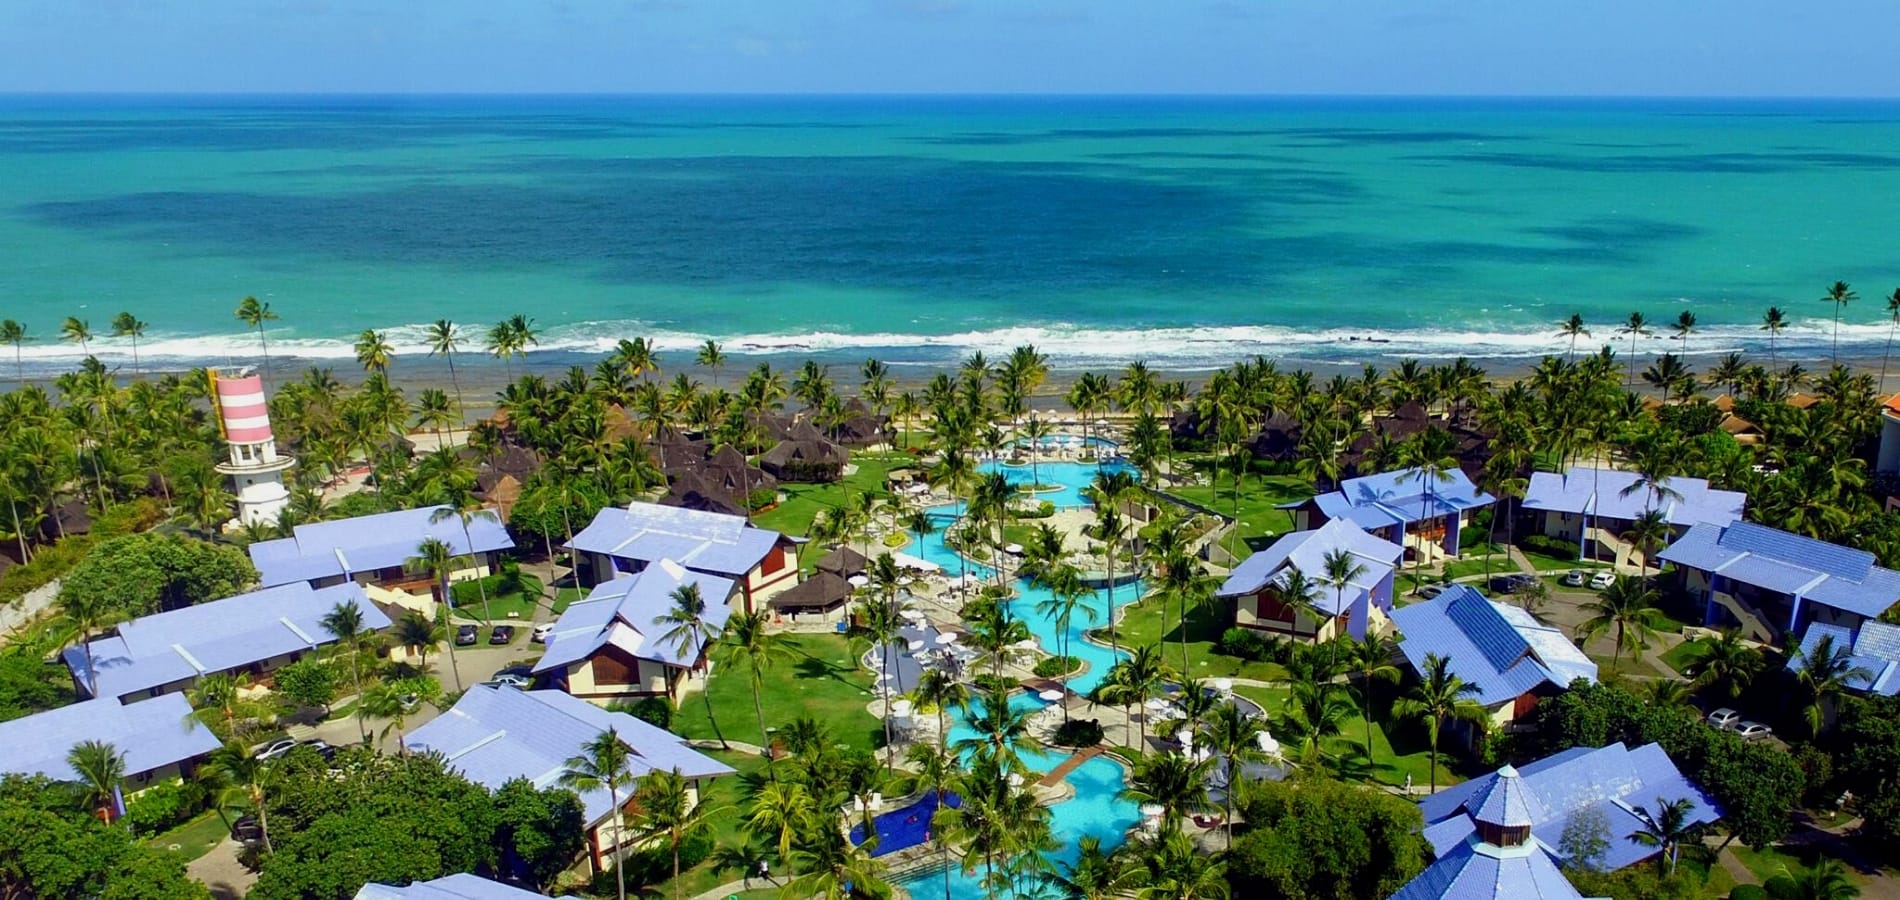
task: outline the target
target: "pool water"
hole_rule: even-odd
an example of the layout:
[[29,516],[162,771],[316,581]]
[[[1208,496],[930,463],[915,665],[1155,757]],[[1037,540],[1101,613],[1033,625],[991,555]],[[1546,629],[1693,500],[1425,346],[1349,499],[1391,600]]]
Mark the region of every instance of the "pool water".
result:
[[1098,472],[1132,471],[1132,467],[1118,459],[1100,462],[1039,461],[1034,464],[1011,465],[993,461],[982,463],[978,469],[984,473],[1001,472],[1011,484],[1020,486],[1038,483],[1048,486],[1059,486],[1061,490],[1037,492],[1034,496],[1037,501],[1048,500],[1060,509],[1085,507],[1089,504],[1082,491],[1091,484]]
[[[1138,821],[1138,805],[1120,796],[1126,780],[1120,763],[1098,756],[1079,765],[1065,779],[1076,788],[1072,799],[1052,806],[1052,831],[1060,848],[1049,855],[1061,864],[1071,863],[1078,857],[1080,840],[1088,835],[1100,838],[1107,849],[1119,845],[1126,831]],[[1050,654],[1063,649],[1087,663],[1087,671],[1069,681],[1073,691],[1086,694],[1098,686],[1119,657],[1114,651],[1084,639],[1084,631],[1107,624],[1108,590],[1094,590],[1077,609],[1065,635],[1053,618],[1037,612],[1036,607],[1052,594],[1019,578],[1018,596],[1009,602],[1010,613],[1024,621],[1035,640]],[[981,578],[993,577],[995,569],[965,560],[945,543],[944,529],[962,511],[955,503],[928,511],[937,528],[917,541],[912,552],[953,572],[967,571]],[[943,896],[947,877],[950,900],[985,900],[989,893],[981,886],[982,871],[966,874],[953,862],[948,871],[926,872],[901,881],[917,900]],[[1035,474],[1043,483],[1063,485],[1063,494],[1041,494],[1061,506],[1086,504],[1080,489],[1091,483],[1098,469],[1121,467],[1122,463],[1062,462],[1039,462]],[[1068,758],[1067,752],[1023,751],[1023,763],[1036,772],[1047,773]],[[984,471],[1001,471],[1015,484],[1030,482],[1031,468],[986,463]],[[1112,595],[1118,606],[1138,599],[1144,588],[1136,581],[1116,587]],[[964,716],[958,716],[947,734],[951,743],[977,736]],[[1044,707],[1044,700],[1020,692],[1009,699],[1012,708],[1028,711]],[[1059,638],[1068,638],[1064,648]]]

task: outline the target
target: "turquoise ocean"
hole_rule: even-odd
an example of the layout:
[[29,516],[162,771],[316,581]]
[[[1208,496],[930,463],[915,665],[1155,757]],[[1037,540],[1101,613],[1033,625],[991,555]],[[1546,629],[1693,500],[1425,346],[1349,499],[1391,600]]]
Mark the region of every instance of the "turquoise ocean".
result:
[[[249,293],[273,304],[272,353],[352,366],[350,340],[363,328],[387,329],[402,355],[418,352],[419,324],[447,317],[474,331],[519,312],[541,329],[538,363],[586,362],[624,337],[648,335],[683,362],[702,338],[722,340],[737,366],[813,355],[842,364],[871,356],[920,367],[1027,342],[1041,346],[1060,370],[1144,360],[1186,372],[1257,354],[1300,362],[1388,365],[1401,356],[1519,361],[1566,347],[1553,324],[1579,311],[1604,343],[1632,310],[1660,325],[1691,309],[1701,324],[1685,345],[1693,356],[1766,347],[1762,311],[1779,304],[1796,323],[1778,342],[1784,357],[1828,354],[1834,308],[1820,299],[1832,280],[1851,281],[1863,297],[1846,309],[1842,352],[1877,355],[1889,332],[1885,300],[1900,283],[1900,103],[1864,101],[916,97],[3,97],[0,112],[0,314],[28,324],[27,367],[70,366],[77,349],[55,341],[60,320],[77,314],[99,331],[122,309],[151,323],[141,352],[165,366],[249,360],[255,345],[231,311]],[[116,360],[130,347],[106,338],[92,350]],[[1637,345],[1644,354],[1678,345],[1660,335]]]

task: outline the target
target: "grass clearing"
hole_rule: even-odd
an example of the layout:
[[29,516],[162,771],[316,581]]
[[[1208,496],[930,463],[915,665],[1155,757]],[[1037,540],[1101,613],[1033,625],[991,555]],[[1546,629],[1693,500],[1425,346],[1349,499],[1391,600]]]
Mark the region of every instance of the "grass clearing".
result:
[[[880,722],[867,710],[873,699],[871,675],[857,665],[857,654],[848,638],[833,634],[786,634],[790,658],[765,671],[761,695],[768,728],[779,726],[798,715],[809,715],[830,729],[836,741],[854,748],[871,749],[882,743]],[[740,670],[716,668],[706,689],[719,727],[728,739],[752,743],[760,741],[748,674]],[[684,697],[674,717],[672,730],[689,738],[715,739],[713,723],[707,719],[706,698],[696,694]]]
[[[531,621],[538,606],[546,602],[541,580],[524,572],[515,576],[496,574],[477,580],[458,582],[453,585],[456,619],[464,621],[503,623]],[[482,596],[483,589],[488,593],[485,603]]]
[[146,847],[170,853],[187,862],[200,858],[229,836],[229,827],[216,811],[204,813],[176,828],[147,839],[143,842]]
[[1162,492],[1216,511],[1225,516],[1238,520],[1236,534],[1244,540],[1252,541],[1282,534],[1293,529],[1290,511],[1276,508],[1281,504],[1306,498],[1313,494],[1312,484],[1305,479],[1290,475],[1255,474],[1242,479],[1237,506],[1230,477],[1223,476],[1217,484],[1202,484],[1168,487]]
[[[1287,677],[1285,669],[1276,663],[1251,661],[1216,653],[1213,646],[1231,622],[1225,606],[1216,602],[1189,609],[1186,630],[1190,671],[1184,674],[1193,678],[1238,677],[1279,682]],[[1159,597],[1151,597],[1135,604],[1122,605],[1123,598],[1118,596],[1118,608],[1124,612],[1118,632],[1123,646],[1135,646],[1165,641],[1163,656],[1169,665],[1178,669],[1182,660],[1180,643],[1182,630],[1177,618],[1179,611]]]
[[[800,536],[808,535],[819,511],[842,508],[856,495],[866,493],[887,497],[886,478],[890,471],[916,465],[916,458],[906,453],[855,453],[850,459],[856,470],[831,484],[784,484],[780,486],[781,502],[774,508],[754,516],[754,523],[760,527]],[[824,552],[814,544],[807,546],[801,562],[813,562]]]

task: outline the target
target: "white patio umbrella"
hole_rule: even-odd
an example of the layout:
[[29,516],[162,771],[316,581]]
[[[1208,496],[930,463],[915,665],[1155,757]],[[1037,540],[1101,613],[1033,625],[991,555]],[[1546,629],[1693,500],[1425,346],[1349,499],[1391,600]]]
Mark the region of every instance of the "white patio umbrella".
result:
[[849,584],[855,587],[863,587],[869,584],[869,580],[867,576],[861,575],[853,575],[846,579]]
[[920,639],[914,639],[907,642],[907,648],[911,651],[917,651],[923,649],[926,645],[924,641]]
[[947,645],[954,644],[958,639],[958,634],[947,632],[938,634],[935,639],[935,642],[940,645]]
[[1047,689],[1040,692],[1037,696],[1042,700],[1050,702],[1055,702],[1061,700],[1065,695],[1063,691],[1055,689]]

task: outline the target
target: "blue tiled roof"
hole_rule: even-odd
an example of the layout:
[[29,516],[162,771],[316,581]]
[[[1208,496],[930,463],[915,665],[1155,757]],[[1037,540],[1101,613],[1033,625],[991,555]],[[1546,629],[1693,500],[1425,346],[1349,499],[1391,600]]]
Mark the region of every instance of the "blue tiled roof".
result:
[[[624,713],[614,713],[557,690],[520,691],[514,688],[480,685],[470,688],[451,709],[406,735],[408,748],[443,753],[450,767],[492,790],[515,778],[525,778],[541,788],[557,787],[569,759],[580,753],[583,745],[611,727],[633,751],[632,770],[636,777],[652,771],[678,770],[684,777],[699,778],[730,774],[735,770],[688,747],[684,739]],[[579,792],[590,825],[607,817],[613,809],[608,790]]]
[[587,658],[612,641],[632,655],[676,667],[688,667],[697,662],[697,654],[681,654],[679,646],[663,638],[672,627],[658,621],[676,606],[672,594],[684,585],[697,585],[706,604],[704,619],[715,633],[723,629],[732,612],[728,600],[735,586],[731,579],[686,569],[669,559],[663,559],[636,574],[623,576],[598,584],[583,601],[571,604],[557,619],[547,641],[546,651],[533,668],[537,672],[553,670]]
[[741,578],[757,566],[782,537],[778,532],[751,527],[743,517],[635,501],[625,509],[612,507],[601,510],[592,521],[565,546],[572,549],[650,563],[663,559],[672,559],[691,569]]
[[1521,505],[1527,509],[1589,515],[1609,519],[1634,520],[1653,507],[1662,512],[1671,524],[1686,527],[1698,524],[1726,525],[1741,519],[1747,498],[1745,493],[1711,489],[1705,479],[1685,477],[1668,478],[1664,484],[1680,497],[1655,497],[1644,487],[1625,493],[1640,480],[1636,473],[1590,467],[1572,467],[1564,473],[1533,472]]
[[124,754],[127,775],[135,775],[204,756],[219,748],[219,739],[195,718],[184,695],[172,694],[137,703],[123,705],[111,698],[87,701],[0,723],[0,773],[40,774],[63,781],[78,778],[65,759],[75,745],[89,739],[108,743]]
[[[1640,807],[1655,812],[1659,800],[1690,799],[1696,806],[1689,814],[1690,825],[1717,822],[1722,812],[1711,797],[1682,775],[1658,744],[1650,744],[1631,749],[1618,742],[1601,748],[1576,747],[1518,768],[1522,788],[1542,806],[1542,816],[1531,823],[1533,835],[1549,848],[1558,847],[1567,820],[1581,810],[1594,808],[1609,825],[1610,843],[1601,864],[1610,871],[1653,857],[1658,850],[1627,839],[1643,827],[1633,808]],[[1442,857],[1476,832],[1471,813],[1476,805],[1485,801],[1500,774],[1494,773],[1443,790],[1420,801],[1419,806],[1427,824],[1425,835]]]
[[1875,565],[1873,554],[1748,522],[1736,522],[1727,526],[1695,525],[1658,555],[1659,559],[1779,593],[1798,595],[1818,603],[1873,619],[1900,601],[1900,573]]
[[1421,477],[1417,468],[1410,468],[1342,481],[1339,491],[1319,495],[1311,499],[1330,518],[1348,518],[1368,530],[1424,520],[1495,503],[1494,497],[1480,490],[1459,469],[1450,470],[1443,481]]
[[1861,624],[1857,630],[1835,625],[1820,623],[1811,623],[1802,637],[1798,651],[1790,655],[1786,668],[1791,672],[1800,670],[1809,656],[1816,654],[1823,639],[1829,637],[1833,639],[1831,652],[1837,656],[1845,651],[1851,671],[1845,683],[1848,688],[1889,696],[1900,695],[1900,628],[1870,619]]
[[1508,702],[1547,683],[1563,688],[1579,677],[1594,682],[1597,668],[1561,631],[1537,621],[1527,613],[1491,601],[1467,586],[1455,585],[1431,600],[1394,609],[1390,617],[1403,636],[1398,647],[1415,669],[1423,670],[1428,654],[1447,658],[1449,671],[1478,689],[1472,699],[1487,707]]
[[[118,635],[91,641],[92,659],[98,670],[98,690],[101,697],[116,698],[208,673],[229,671],[290,653],[310,650],[335,640],[320,623],[337,605],[354,601],[362,612],[364,630],[373,631],[390,627],[391,621],[353,582],[316,590],[301,581],[143,617],[118,625]],[[88,685],[87,654],[76,646],[65,651],[62,657],[81,685]]]
[[466,537],[460,516],[450,516],[439,521],[431,521],[444,506],[436,506],[296,525],[291,537],[250,544],[249,553],[265,587],[401,566],[416,554],[417,546],[431,536],[449,545],[457,555],[513,548],[513,542],[500,522],[483,516],[469,520]]
[[1498,771],[1488,786],[1480,790],[1467,805],[1467,810],[1474,821],[1510,827],[1525,827],[1533,825],[1548,817],[1540,799],[1525,788],[1521,777],[1513,766],[1506,765]]
[[1473,837],[1448,848],[1427,868],[1393,895],[1389,900],[1582,900],[1582,895],[1566,879],[1549,849],[1534,842],[1519,847],[1503,848],[1481,843]]
[[496,882],[469,873],[456,873],[441,878],[400,887],[371,883],[364,886],[355,896],[354,900],[547,900],[547,896]]
[[1404,550],[1400,546],[1367,533],[1348,520],[1334,519],[1319,528],[1284,535],[1267,548],[1250,556],[1232,571],[1219,590],[1218,596],[1231,597],[1253,594],[1279,578],[1288,566],[1296,566],[1311,579],[1325,578],[1325,558],[1330,553],[1343,550],[1353,555],[1356,563],[1366,570],[1342,592],[1328,588],[1317,593],[1314,598],[1317,604],[1338,615],[1392,574]]

